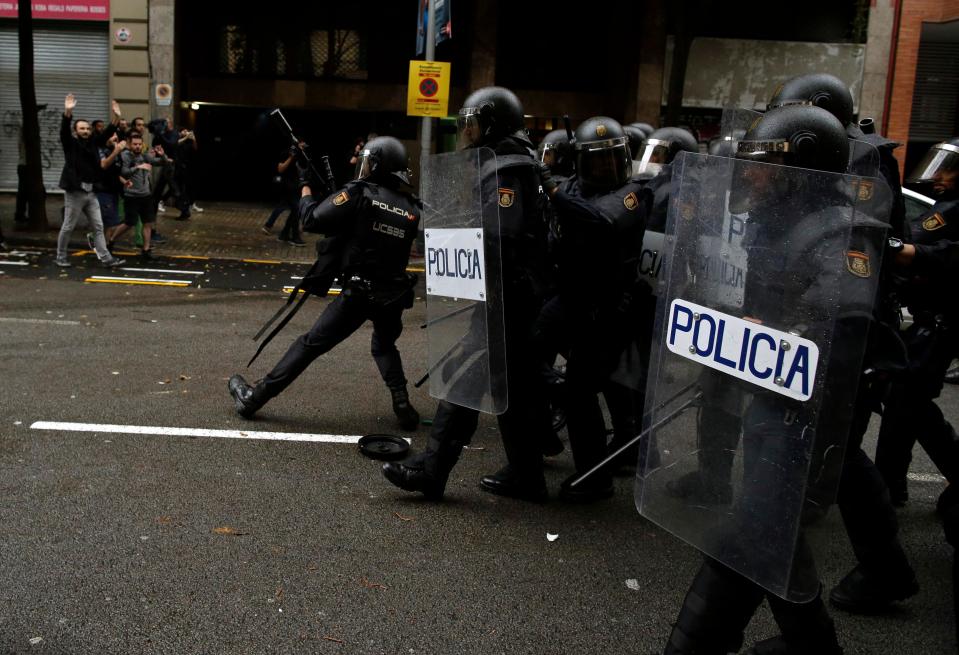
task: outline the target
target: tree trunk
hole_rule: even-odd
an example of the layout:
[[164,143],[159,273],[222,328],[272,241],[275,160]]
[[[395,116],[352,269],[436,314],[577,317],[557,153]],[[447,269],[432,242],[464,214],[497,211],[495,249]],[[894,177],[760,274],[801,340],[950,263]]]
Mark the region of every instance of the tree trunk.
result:
[[21,137],[25,147],[29,221],[25,226],[28,231],[40,231],[49,229],[46,212],[45,193],[42,176],[39,123],[34,78],[34,47],[32,27],[32,7],[29,1],[19,3],[18,12],[19,56],[19,87],[22,117]]

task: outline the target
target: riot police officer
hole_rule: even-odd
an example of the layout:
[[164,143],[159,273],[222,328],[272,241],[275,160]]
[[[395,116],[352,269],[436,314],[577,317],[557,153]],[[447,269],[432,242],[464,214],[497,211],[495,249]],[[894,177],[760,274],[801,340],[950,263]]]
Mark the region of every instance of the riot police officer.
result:
[[537,158],[550,167],[553,175],[559,177],[569,177],[573,172],[573,154],[568,135],[564,129],[557,129],[547,133],[537,147]]
[[935,464],[951,483],[959,483],[959,462],[955,432],[934,401],[941,393],[943,376],[959,349],[959,306],[949,284],[957,279],[959,243],[959,137],[933,146],[908,179],[907,183],[920,186],[938,201],[924,213],[907,221],[907,243],[898,245],[895,259],[896,269],[902,280],[900,291],[915,321],[904,334],[909,354],[909,368],[895,386],[883,417],[876,454],[876,463],[896,499],[903,504],[907,497],[906,476],[911,458],[911,450],[917,438]]
[[638,158],[643,151],[648,134],[634,125],[624,125],[623,129],[628,138],[629,147],[633,164],[632,175],[638,174],[640,162]]
[[393,408],[401,428],[414,431],[419,423],[419,415],[410,403],[401,358],[395,344],[402,331],[402,312],[412,306],[415,277],[406,273],[411,247],[421,217],[422,205],[409,186],[407,150],[399,140],[387,135],[370,140],[361,152],[356,168],[356,179],[324,199],[312,195],[311,183],[305,168],[300,171],[301,196],[299,210],[304,230],[328,235],[317,245],[318,259],[294,293],[300,289],[324,296],[335,279],[339,279],[343,291],[327,307],[310,330],[295,341],[277,365],[262,379],[250,386],[240,375],[232,376],[228,384],[238,415],[250,419],[268,401],[282,392],[317,358],[347,338],[369,319],[373,324],[371,352],[383,379],[391,393]]
[[[545,305],[536,326],[537,343],[545,355],[558,351],[567,354],[566,383],[568,433],[577,473],[585,473],[606,456],[605,424],[596,394],[609,388],[611,374],[634,333],[638,322],[636,314],[637,271],[644,227],[640,209],[641,184],[630,179],[632,167],[627,135],[618,121],[599,115],[583,122],[575,131],[576,175],[559,183],[546,166],[539,167],[542,186],[551,199],[560,228],[557,295]],[[566,481],[561,488],[560,498],[573,501],[587,501],[607,497],[613,493],[611,475],[607,472],[574,489]],[[624,415],[635,416],[635,407]]]
[[[904,367],[903,348],[898,335],[899,313],[887,272],[894,262],[888,256],[883,263],[879,294],[875,307],[863,369],[869,372],[860,379],[838,496],[838,505],[858,563],[830,593],[830,601],[839,608],[853,612],[874,612],[919,591],[914,572],[898,539],[898,524],[889,494],[875,465],[861,447],[872,413],[889,390],[889,380]],[[848,87],[837,77],[824,73],[813,73],[792,78],[779,87],[769,102],[769,108],[798,104],[810,104],[827,110],[843,124],[848,138],[869,143],[879,152],[878,171],[870,170],[877,162],[856,160],[858,149],[852,148],[848,169],[851,173],[871,176],[877,173],[886,180],[892,192],[892,211],[888,219],[891,237],[902,237],[904,206],[900,185],[898,163],[892,152],[899,145],[871,131],[867,136],[853,120],[853,99]]]
[[648,136],[643,150],[638,156],[634,154],[634,158],[640,162],[634,174],[639,178],[646,180],[644,205],[647,213],[647,229],[663,233],[665,229],[673,161],[680,151],[698,153],[698,144],[694,136],[687,130],[677,127],[665,127],[654,131]]
[[[744,488],[724,537],[712,552],[740,562],[747,570],[760,571],[774,554],[791,551],[789,589],[803,590],[802,597],[812,597],[811,602],[795,603],[770,593],[717,559],[708,556],[689,590],[665,650],[665,654],[737,652],[742,646],[743,630],[765,594],[782,635],[757,646],[751,653],[841,653],[833,623],[822,600],[812,552],[801,531],[797,542],[792,531],[763,530],[763,538],[749,533],[749,524],[775,526],[786,508],[776,504],[792,500],[795,477],[782,475],[791,463],[803,459],[800,433],[812,428],[817,440],[827,436],[826,443],[840,445],[846,434],[838,434],[846,404],[833,393],[823,393],[823,408],[813,417],[803,405],[769,392],[756,391],[743,417]],[[745,316],[771,316],[784,325],[798,325],[802,335],[816,342],[832,337],[831,362],[823,388],[847,390],[858,374],[854,344],[862,342],[876,284],[869,262],[877,257],[884,226],[877,221],[866,220],[865,229],[877,230],[859,243],[854,254],[849,251],[849,218],[843,209],[849,202],[845,189],[826,186],[804,196],[810,203],[783,203],[779,191],[787,192],[794,180],[770,167],[752,167],[746,170],[751,179],[742,192],[733,187],[729,211],[749,213],[746,238],[753,253],[775,252],[790,243],[788,255],[750,257],[742,311]],[[842,124],[823,109],[807,106],[789,106],[771,110],[749,130],[738,147],[738,158],[839,174],[846,170],[849,148]],[[797,498],[808,506],[827,467],[814,464],[804,494]],[[837,298],[847,298],[837,331],[828,312],[820,312]],[[807,278],[783,271],[798,269],[800,261]],[[838,257],[846,257],[846,268],[835,264]],[[758,537],[768,541],[753,544]]]
[[[824,108],[831,113],[844,125],[848,138],[872,144],[879,153],[879,172],[887,182],[893,194],[893,210],[889,220],[892,237],[902,236],[905,208],[900,186],[899,164],[892,152],[901,145],[876,133],[874,123],[869,117],[857,124],[854,119],[854,103],[849,87],[836,76],[826,73],[811,73],[792,78],[781,85],[774,93],[767,108],[774,108],[790,104],[807,103]],[[856,173],[857,162],[852,161],[850,171]],[[851,151],[854,158],[857,152]]]
[[[509,89],[493,86],[476,90],[468,96],[457,117],[461,148],[490,148],[495,154],[496,168],[483,171],[494,179],[484,180],[484,185],[497,189],[502,264],[506,375],[509,392],[508,409],[497,417],[508,464],[500,471],[482,478],[480,487],[492,493],[537,502],[547,499],[540,442],[530,436],[540,432],[542,418],[547,415],[539,364],[530,347],[531,327],[541,304],[546,252],[546,226],[538,211],[538,181],[533,147],[525,130],[523,108],[517,96]],[[476,410],[441,401],[434,417],[432,430],[426,449],[402,462],[390,462],[383,466],[384,476],[393,484],[407,491],[418,492],[433,500],[442,499],[450,473],[465,446],[470,443],[477,426],[478,414]]]

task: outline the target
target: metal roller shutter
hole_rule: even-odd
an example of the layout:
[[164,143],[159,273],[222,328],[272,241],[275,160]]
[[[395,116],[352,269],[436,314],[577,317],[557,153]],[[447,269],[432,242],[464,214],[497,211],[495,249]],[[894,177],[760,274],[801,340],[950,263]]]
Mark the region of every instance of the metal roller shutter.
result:
[[959,110],[959,43],[922,41],[920,45],[917,68],[909,135],[910,140],[925,141],[941,141],[955,136],[957,110]]
[[[89,25],[34,29],[35,77],[37,100],[39,104],[47,103],[47,108],[40,113],[41,153],[45,188],[56,191],[63,163],[59,139],[59,128],[64,96],[71,91],[77,98],[78,104],[73,115],[77,118],[109,120],[109,41],[107,23],[93,27]],[[16,24],[12,22],[0,25],[0,190],[15,190],[17,184],[16,169],[19,157],[18,141],[21,119],[18,79],[19,57]]]

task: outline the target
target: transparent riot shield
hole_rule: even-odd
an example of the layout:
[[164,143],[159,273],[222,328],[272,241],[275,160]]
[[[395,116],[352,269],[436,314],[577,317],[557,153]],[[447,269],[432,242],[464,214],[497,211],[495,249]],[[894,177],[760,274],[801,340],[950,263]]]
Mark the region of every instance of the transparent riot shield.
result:
[[813,554],[801,528],[804,510],[833,502],[877,285],[891,195],[884,181],[687,153],[674,164],[672,194],[665,238],[669,255],[663,265],[646,396],[645,429],[651,430],[637,472],[635,499],[639,513],[777,596],[798,602],[812,599],[820,590]]
[[880,156],[877,148],[873,145],[864,141],[849,139],[850,150],[849,163],[847,170],[847,174],[864,177],[881,177],[880,170]]
[[495,157],[492,150],[483,148],[429,156],[424,162],[421,187],[424,204],[424,229],[426,248],[427,325],[429,389],[431,397],[492,414],[505,412],[508,400],[507,395],[499,221],[498,208],[499,204]]

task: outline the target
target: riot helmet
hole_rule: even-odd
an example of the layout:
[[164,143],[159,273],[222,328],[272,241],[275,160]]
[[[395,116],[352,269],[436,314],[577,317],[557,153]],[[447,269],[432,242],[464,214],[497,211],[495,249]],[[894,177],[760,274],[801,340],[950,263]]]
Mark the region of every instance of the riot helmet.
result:
[[771,166],[759,166],[755,164],[745,164],[736,167],[729,200],[729,210],[735,214],[777,206],[794,192],[793,184],[798,178],[779,167],[794,167],[836,173],[845,173],[850,151],[850,141],[838,119],[825,109],[808,105],[786,105],[768,111],[751,126],[737,146],[736,160],[777,165]]
[[525,132],[523,107],[518,97],[511,91],[503,87],[492,86],[479,89],[468,96],[458,114],[457,122],[458,144],[460,148],[478,147],[490,144],[504,137]]
[[634,122],[629,124],[630,126],[635,127],[643,131],[647,137],[655,131],[655,128],[651,125],[647,123],[643,122]]
[[849,154],[849,142],[842,124],[827,110],[807,105],[785,105],[766,112],[746,133],[737,146],[737,158],[789,166],[839,173],[846,172]]
[[909,184],[926,186],[931,187],[932,194],[939,197],[953,198],[959,194],[959,137],[933,145],[905,181]]
[[734,130],[732,134],[714,138],[708,145],[708,155],[730,158],[736,157],[737,147],[739,142],[745,134],[745,130]]
[[627,136],[622,127],[616,120],[603,116],[590,117],[577,127],[574,136],[577,175],[586,189],[611,190],[622,186],[629,178],[632,168]]
[[539,160],[548,165],[553,173],[565,176],[572,175],[572,155],[569,137],[565,129],[558,129],[547,133],[537,148],[537,155]]
[[682,128],[674,127],[666,127],[653,131],[647,138],[642,154],[638,157],[639,165],[636,174],[651,176],[657,175],[663,165],[671,163],[677,154],[682,151],[695,153],[699,151],[698,144],[694,136],[688,131]]
[[847,85],[836,76],[825,73],[814,73],[795,77],[780,85],[767,106],[767,110],[794,104],[810,104],[827,110],[845,126],[849,125],[853,119],[853,98]]
[[410,184],[407,152],[405,146],[396,138],[389,136],[379,136],[367,142],[357,156],[354,180],[368,179],[381,182],[389,176],[394,177],[405,184]]

